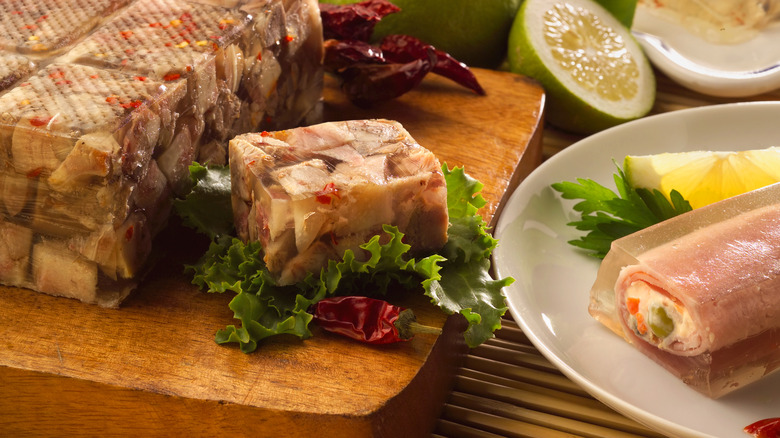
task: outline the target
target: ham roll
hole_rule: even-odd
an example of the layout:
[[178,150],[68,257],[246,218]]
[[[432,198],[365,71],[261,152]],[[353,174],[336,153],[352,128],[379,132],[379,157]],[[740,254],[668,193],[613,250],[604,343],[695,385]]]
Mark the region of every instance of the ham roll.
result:
[[763,377],[780,367],[780,183],[692,211],[616,241],[602,263],[591,293],[589,311],[592,316],[695,389],[712,398],[716,398]]

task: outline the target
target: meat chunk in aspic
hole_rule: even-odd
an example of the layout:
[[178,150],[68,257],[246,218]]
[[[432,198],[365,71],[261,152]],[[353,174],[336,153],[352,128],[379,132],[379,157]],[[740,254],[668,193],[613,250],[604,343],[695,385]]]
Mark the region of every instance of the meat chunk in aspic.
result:
[[359,246],[375,235],[387,236],[381,231],[384,224],[396,226],[405,234],[404,241],[412,246],[412,255],[431,254],[446,244],[448,227],[447,190],[440,162],[432,152],[419,145],[398,122],[386,120],[356,120],[326,123],[282,131],[244,134],[230,141],[230,164],[233,189],[233,208],[238,236],[245,241],[260,241],[264,249],[264,259],[269,270],[280,284],[290,284],[302,279],[310,272],[316,274],[331,259],[340,259],[346,250],[353,250],[359,259],[366,255]]

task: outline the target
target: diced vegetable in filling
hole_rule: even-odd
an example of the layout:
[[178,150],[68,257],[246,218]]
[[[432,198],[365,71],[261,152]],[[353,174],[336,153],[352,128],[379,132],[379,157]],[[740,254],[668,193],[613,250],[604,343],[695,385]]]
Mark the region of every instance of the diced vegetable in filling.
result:
[[627,290],[625,304],[630,315],[628,321],[629,325],[639,337],[663,350],[685,350],[685,346],[699,339],[695,324],[686,308],[679,302],[643,281],[637,280],[632,283]]

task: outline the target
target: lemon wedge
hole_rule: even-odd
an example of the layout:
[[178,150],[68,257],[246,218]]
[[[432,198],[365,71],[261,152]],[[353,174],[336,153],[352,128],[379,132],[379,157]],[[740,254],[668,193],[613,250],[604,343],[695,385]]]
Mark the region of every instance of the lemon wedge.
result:
[[547,95],[546,120],[560,128],[577,133],[592,133],[646,115],[654,105],[656,88],[654,74],[648,61],[627,27],[599,4],[591,0],[524,0],[511,27],[507,59],[510,71],[536,79],[544,88]]
[[697,151],[648,155],[625,156],[623,166],[628,182],[638,188],[658,189],[667,196],[672,189],[676,190],[696,208],[766,186],[780,181],[780,147],[739,151]]

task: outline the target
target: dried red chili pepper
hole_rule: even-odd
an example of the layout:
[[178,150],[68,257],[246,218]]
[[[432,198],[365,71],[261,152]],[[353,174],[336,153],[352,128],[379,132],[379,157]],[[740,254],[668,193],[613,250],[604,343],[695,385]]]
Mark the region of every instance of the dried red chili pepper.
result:
[[743,430],[757,438],[780,438],[780,417],[775,418],[770,418],[758,421],[747,426]]
[[385,0],[370,0],[346,5],[338,5],[323,3],[319,4],[323,26],[324,39],[341,39],[365,41],[369,41],[375,26],[384,16],[400,11],[400,8]]
[[324,41],[324,46],[325,50],[323,63],[325,68],[330,72],[337,73],[342,70],[360,64],[384,64],[388,62],[383,56],[382,51],[377,47],[365,42],[355,40],[345,41],[332,39]]
[[427,60],[417,60],[406,64],[357,64],[341,71],[342,82],[341,88],[351,102],[360,107],[369,107],[375,103],[392,99],[401,96],[419,85],[430,70],[431,62]]
[[432,72],[448,78],[459,84],[468,88],[481,95],[486,93],[466,64],[458,61],[447,53],[408,35],[387,35],[381,42],[380,47],[383,55],[389,62],[408,62],[428,56],[431,50],[435,56],[435,61],[432,68]]
[[432,72],[443,76],[481,95],[486,93],[468,67],[445,52],[408,35],[388,35],[376,46],[369,43],[374,26],[383,16],[401,10],[385,0],[375,0],[366,2],[343,5],[319,4],[326,41],[324,45],[325,50],[324,65],[327,71],[339,77],[342,90],[355,105],[366,107],[380,101],[392,99],[404,94],[417,86],[428,72]]
[[369,344],[384,344],[410,340],[415,334],[424,333],[440,334],[441,330],[436,328],[417,324],[416,318],[411,310],[392,305],[385,301],[362,296],[346,296],[340,297],[326,298],[317,302],[312,308],[314,320],[323,329]]

